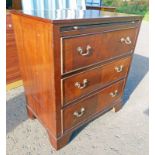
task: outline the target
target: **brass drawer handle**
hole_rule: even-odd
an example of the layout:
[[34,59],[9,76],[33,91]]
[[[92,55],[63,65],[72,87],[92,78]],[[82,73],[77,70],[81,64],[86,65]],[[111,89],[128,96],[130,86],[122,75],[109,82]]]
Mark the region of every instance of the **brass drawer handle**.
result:
[[89,55],[91,53],[92,47],[89,45],[87,45],[86,50],[85,52],[82,48],[83,47],[78,46],[80,47],[77,47],[77,51],[78,51],[80,55],[85,56]]
[[119,95],[118,90],[114,90],[116,91],[110,93],[110,95],[112,98],[118,96]]
[[118,72],[118,73],[123,71],[124,66],[122,64],[121,66],[115,67],[116,72]]
[[78,118],[81,117],[84,113],[85,112],[85,108],[80,108],[82,109],[78,112],[79,111],[76,111],[72,114]]
[[129,36],[125,37],[127,38],[123,38],[122,36],[121,41],[121,42],[127,44],[128,45],[132,43],[132,42]]
[[76,82],[75,84],[75,88],[76,87],[80,89],[82,89],[86,87],[88,83],[88,80],[86,79],[84,79],[81,85],[80,82]]

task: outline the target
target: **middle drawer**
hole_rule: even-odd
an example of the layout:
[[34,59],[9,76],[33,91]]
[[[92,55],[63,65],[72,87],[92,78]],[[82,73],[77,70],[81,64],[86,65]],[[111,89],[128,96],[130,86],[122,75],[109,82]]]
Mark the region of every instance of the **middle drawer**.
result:
[[87,94],[88,94],[93,91],[103,87],[105,85],[112,82],[113,81],[120,79],[126,76],[129,66],[131,59],[130,55],[129,57],[123,58],[125,59],[116,60],[108,64],[101,66],[97,68],[91,69],[87,71],[83,72],[80,72],[80,73],[66,78],[62,80],[62,87],[63,91],[62,100],[63,105],[65,105],[74,100]]

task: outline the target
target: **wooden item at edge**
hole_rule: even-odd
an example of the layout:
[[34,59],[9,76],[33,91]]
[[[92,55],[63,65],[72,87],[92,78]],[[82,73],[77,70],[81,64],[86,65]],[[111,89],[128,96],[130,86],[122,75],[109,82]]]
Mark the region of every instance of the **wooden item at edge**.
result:
[[[73,132],[80,127],[86,124],[92,120],[98,117],[104,113],[110,110],[114,107],[115,111],[120,110],[123,104],[122,99],[123,91],[125,86],[131,63],[128,64],[129,66],[126,76],[111,83],[107,84],[104,88],[100,88],[95,90],[90,94],[85,94],[80,98],[73,102],[67,105],[64,105],[62,100],[63,96],[62,89],[62,80],[70,76],[81,73],[91,68],[100,67],[98,66],[102,64],[94,64],[93,61],[90,67],[85,66],[80,68],[75,72],[73,72],[68,75],[66,75],[61,72],[64,65],[61,54],[63,48],[61,42],[62,38],[60,30],[64,26],[73,26],[71,20],[65,21],[65,24],[62,24],[62,21],[55,21],[61,23],[52,24],[50,20],[45,20],[41,18],[28,16],[22,14],[13,12],[13,20],[15,31],[17,43],[18,50],[21,72],[23,79],[27,103],[28,115],[31,119],[37,118],[43,125],[46,129],[48,133],[51,144],[53,145],[55,149],[59,149],[67,144]],[[108,64],[116,60],[130,56],[132,58],[140,26],[141,20],[140,16],[135,18],[139,18],[137,26],[136,24],[131,27],[135,27],[135,39],[131,41],[126,35],[121,37],[125,37],[125,39],[119,40],[120,46],[122,45],[124,49],[129,48],[130,49],[128,44],[133,44],[132,48],[132,52],[126,53],[123,55],[119,55],[113,59],[113,57],[105,62],[100,62],[103,64]],[[89,25],[93,24],[98,22],[100,25],[101,19],[84,19],[80,24],[86,24],[89,20]],[[115,26],[109,28],[106,32],[107,34],[110,31],[116,31]],[[83,36],[83,31],[75,30],[79,35]],[[98,110],[92,114],[91,112],[96,105]],[[69,62],[67,63],[73,63],[69,57],[64,60]],[[75,19],[74,25],[79,24],[79,19]],[[120,66],[117,70],[119,74],[122,70]],[[112,47],[108,46],[108,49],[116,47],[114,43]],[[95,33],[98,29],[97,27],[93,32],[95,38]],[[86,118],[84,117],[85,112],[87,112]],[[103,94],[98,93],[103,90]],[[120,49],[115,48],[116,52]],[[123,31],[120,27],[119,31]],[[120,20],[122,21],[129,17]],[[116,19],[119,23],[119,18]],[[71,111],[67,113],[64,111]],[[108,22],[114,22],[112,20]],[[77,52],[76,50],[71,52]],[[90,102],[90,108],[88,105]],[[95,51],[98,52],[103,52],[101,51]],[[102,20],[104,21],[104,17]],[[72,33],[69,35],[73,35]],[[99,46],[100,44],[96,45]]]

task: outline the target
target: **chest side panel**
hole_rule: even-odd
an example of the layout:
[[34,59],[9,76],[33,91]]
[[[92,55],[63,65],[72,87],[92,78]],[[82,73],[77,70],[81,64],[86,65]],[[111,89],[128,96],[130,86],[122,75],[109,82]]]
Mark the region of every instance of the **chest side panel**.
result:
[[27,106],[32,110],[45,126],[47,129],[48,127],[55,137],[59,132],[57,132],[57,117],[56,113],[57,109],[55,102],[55,91],[56,93],[55,84],[55,74],[54,63],[55,59],[53,42],[53,26],[52,24],[24,17],[15,15],[13,15],[17,45],[19,53],[20,66],[23,78],[25,91],[26,96],[29,102]]

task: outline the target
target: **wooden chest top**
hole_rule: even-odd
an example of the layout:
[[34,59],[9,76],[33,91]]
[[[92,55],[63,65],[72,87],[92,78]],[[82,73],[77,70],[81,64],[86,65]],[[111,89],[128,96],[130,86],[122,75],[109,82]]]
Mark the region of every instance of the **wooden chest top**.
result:
[[[93,22],[99,22],[103,21],[108,22],[129,21],[138,20],[142,19],[142,16],[136,15],[132,15],[121,13],[111,12],[96,10],[73,10],[63,9],[61,10],[26,10],[18,11],[18,14],[20,14],[24,16],[28,16],[32,18],[40,18],[40,20],[48,21],[52,23],[59,24],[74,24],[74,22],[78,23],[83,22],[88,22],[86,23]],[[17,11],[13,12],[16,13],[17,13]]]

